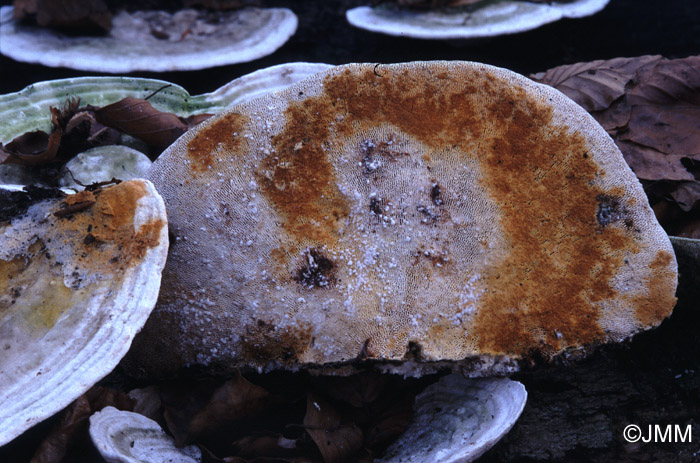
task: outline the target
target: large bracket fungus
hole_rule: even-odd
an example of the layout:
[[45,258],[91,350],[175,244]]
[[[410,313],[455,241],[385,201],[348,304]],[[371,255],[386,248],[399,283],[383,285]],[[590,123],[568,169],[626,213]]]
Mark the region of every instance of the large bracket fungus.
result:
[[1,7],[0,12],[0,53],[19,61],[37,63],[47,66],[113,73],[126,73],[138,70],[157,72],[198,69],[251,61],[273,53],[287,41],[296,31],[298,19],[291,10],[284,8],[245,8],[221,14],[217,21],[212,21],[204,12],[188,9],[173,14],[163,11],[121,11],[114,17],[111,31],[105,36],[70,36],[50,29],[24,24],[13,19],[13,7]]
[[149,181],[133,180],[100,189],[67,196],[59,190],[34,187],[0,188],[0,352],[0,445],[4,445],[30,427],[64,408],[112,370],[122,358],[155,305],[168,246],[167,221],[163,202]]
[[[526,0],[397,0],[399,7],[388,2],[375,6],[363,6],[350,9],[346,14],[348,22],[353,26],[370,31],[384,34],[424,39],[475,39],[527,31],[564,18],[576,18],[591,15],[604,8],[610,0],[562,0],[558,1]],[[404,6],[415,7],[410,9]]]
[[132,373],[163,376],[194,365],[219,373],[241,368],[339,367],[367,360],[405,373],[407,359],[415,372],[443,360],[479,376],[514,371],[522,359],[560,354],[620,340],[661,323],[675,305],[676,261],[668,238],[658,224],[638,182],[608,135],[584,110],[557,91],[500,68],[468,62],[419,62],[393,65],[357,64],[337,67],[278,92],[235,107],[182,136],[154,164],[148,176],[162,194],[168,208],[173,236],[159,303],[127,358]]

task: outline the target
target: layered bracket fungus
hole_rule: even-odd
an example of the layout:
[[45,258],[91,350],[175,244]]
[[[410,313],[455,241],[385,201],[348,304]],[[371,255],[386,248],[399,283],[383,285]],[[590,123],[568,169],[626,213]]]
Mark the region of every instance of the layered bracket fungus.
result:
[[356,64],[332,68],[279,92],[239,105],[185,134],[157,160],[147,175],[166,200],[173,237],[159,302],[129,357],[134,371],[164,377],[184,367],[200,365],[216,371],[350,365],[365,358],[406,373],[406,361],[419,370],[444,360],[481,375],[516,370],[519,361],[534,355],[550,356],[624,338],[659,324],[675,306],[676,261],[668,238],[656,221],[640,185],[605,131],[581,108],[559,92],[504,69],[466,62],[422,62],[393,65]]
[[168,246],[167,221],[163,201],[149,181],[133,180],[68,196],[58,189],[7,187],[0,189],[0,390],[0,445],[7,443],[27,429],[65,407],[111,371],[124,355],[155,305]]
[[[158,304],[122,365],[136,377],[164,377],[183,372],[224,374],[242,370],[304,369],[319,374],[347,374],[365,368],[416,376],[447,369],[469,376],[504,376],[534,358],[580,353],[595,345],[624,340],[635,333],[658,325],[674,309],[677,266],[669,239],[658,224],[638,182],[608,135],[584,110],[557,91],[500,68],[469,62],[419,62],[393,65],[352,64],[333,68],[278,92],[236,106],[182,136],[153,165],[147,176],[162,194],[169,211],[172,241]],[[508,430],[522,409],[526,393],[507,378],[492,382],[448,376],[417,399],[415,425],[390,449],[385,461],[470,461]],[[422,424],[438,422],[441,438]]]
[[181,448],[175,446],[174,439],[166,434],[157,422],[137,413],[126,411],[121,411],[109,406],[94,414],[90,418],[89,432],[95,447],[106,461],[112,463],[199,463],[202,459],[200,449],[195,446],[188,446]]
[[454,463],[473,461],[490,448],[511,429],[524,408],[527,394],[524,387],[521,383],[501,378],[467,379],[458,374],[452,374],[442,378],[436,383],[429,386],[416,397],[414,408],[415,419],[401,437],[388,448],[380,463],[425,463],[429,462]]
[[1,7],[0,12],[0,53],[19,61],[91,71],[113,73],[126,73],[138,70],[157,72],[200,69],[255,60],[272,53],[284,44],[296,31],[298,19],[291,10],[284,8],[244,8],[228,12],[220,12],[217,21],[210,20],[206,12],[188,9],[172,13],[157,11],[120,12],[114,16],[109,34],[105,36],[72,36],[50,29],[21,23],[13,19],[13,7]]
[[348,22],[353,26],[370,31],[391,35],[425,39],[472,39],[524,32],[564,18],[576,18],[591,15],[603,9],[610,0],[561,0],[557,1],[525,0],[400,0],[381,3],[377,6],[363,6],[350,9],[346,14]]

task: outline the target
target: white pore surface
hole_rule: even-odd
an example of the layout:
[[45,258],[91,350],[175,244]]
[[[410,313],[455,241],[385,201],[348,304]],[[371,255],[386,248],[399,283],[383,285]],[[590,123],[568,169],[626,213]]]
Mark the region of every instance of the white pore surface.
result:
[[158,423],[140,414],[126,411],[121,411],[109,406],[91,416],[89,430],[92,441],[99,452],[106,461],[112,463],[197,463],[201,461],[201,451],[194,445],[181,448],[175,446],[173,438],[167,435]]
[[414,409],[414,421],[406,432],[387,450],[387,454],[380,462],[387,463],[464,463],[473,461],[489,449],[510,430],[522,412],[527,398],[527,392],[522,384],[505,378],[468,379],[456,374],[451,374],[430,386],[416,398]]
[[[245,8],[228,13],[219,24],[213,25],[198,17],[196,10],[182,10],[172,15],[162,12],[119,12],[113,19],[113,26],[109,35],[101,37],[72,37],[44,28],[22,25],[12,19],[13,7],[1,7],[0,12],[0,53],[19,61],[35,63],[53,67],[66,67],[81,70],[114,73],[124,73],[140,70],[159,72],[182,70],[194,70],[254,60],[272,53],[285,43],[296,31],[298,20],[291,10],[283,8]],[[182,28],[182,34],[174,34],[170,39],[159,39],[152,34],[152,25],[161,26],[170,32]]]
[[[183,367],[199,365],[215,369],[256,368],[271,369],[350,362],[367,351],[377,360],[405,361],[412,343],[421,348],[421,362],[457,361],[480,356],[519,358],[548,344],[553,352],[579,348],[585,342],[617,341],[659,321],[638,318],[636,301],[626,298],[639,293],[642,302],[664,297],[663,305],[674,303],[675,273],[669,240],[654,218],[641,187],[609,136],[584,110],[558,92],[508,71],[476,63],[431,62],[388,65],[356,64],[333,68],[278,92],[236,106],[181,136],[154,164],[148,175],[165,199],[175,239],[168,256],[159,303],[129,356],[143,373],[166,376]],[[459,110],[474,113],[475,134],[433,143],[420,135],[420,126],[445,117],[449,128],[460,123],[458,110],[442,103],[464,96],[474,103]],[[524,148],[523,158],[562,159],[547,165],[547,189],[558,192],[554,204],[532,169],[498,168],[497,155],[519,156]],[[619,220],[601,234],[596,217],[600,192],[616,196],[635,227],[630,230]],[[633,232],[634,246],[616,248],[581,270],[569,266],[587,258],[582,249],[613,248],[604,241]],[[653,295],[648,291],[650,267],[658,252],[669,261]],[[611,258],[616,264],[593,302],[587,292],[600,279],[598,267]],[[523,185],[507,194],[490,187],[489,179],[510,175]],[[524,107],[517,119],[499,118],[500,103],[511,97]],[[325,257],[334,267],[315,281],[303,278]],[[513,348],[501,333],[516,326],[522,327],[522,343]],[[510,132],[519,134],[512,147],[493,145]],[[560,302],[562,291],[575,292],[565,300],[581,302],[577,311]],[[398,127],[415,113],[420,110],[415,126]],[[525,274],[536,268],[556,269],[531,278]],[[572,184],[572,175],[584,169],[590,172]],[[571,203],[587,210],[580,218]],[[527,237],[506,231],[528,229]],[[482,92],[467,88],[469,83],[485,88]],[[537,107],[548,113],[549,120],[538,115]],[[436,186],[441,200],[430,199]],[[560,139],[574,145],[562,148]]]
[[374,32],[397,36],[427,39],[471,39],[523,32],[563,18],[573,18],[591,15],[603,9],[609,0],[579,0],[569,3],[536,4],[523,1],[504,0],[491,2],[475,10],[441,9],[426,11],[390,8],[356,7],[346,13],[347,20],[353,26]]

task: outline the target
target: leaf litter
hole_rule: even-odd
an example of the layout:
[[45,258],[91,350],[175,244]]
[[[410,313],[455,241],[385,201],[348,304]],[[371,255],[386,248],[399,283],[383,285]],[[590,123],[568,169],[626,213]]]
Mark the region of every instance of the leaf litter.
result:
[[0,164],[16,164],[31,169],[36,176],[48,184],[54,184],[63,165],[78,154],[92,148],[103,146],[124,144],[125,136],[133,137],[148,145],[148,155],[151,160],[155,160],[159,154],[185,132],[212,116],[214,114],[200,114],[184,118],[172,113],[161,111],[155,108],[145,99],[128,97],[103,107],[97,107],[90,105],[80,106],[80,99],[68,97],[60,107],[50,107],[51,132],[37,131],[28,132],[17,137],[5,145],[0,144]]
[[[178,446],[197,444],[203,452],[203,462],[256,463],[368,463],[381,456],[388,446],[407,429],[412,417],[412,408],[416,395],[438,379],[437,375],[416,379],[368,372],[346,377],[315,377],[305,373],[273,372],[265,374],[237,375],[231,378],[176,379],[125,392],[129,388],[117,372],[83,395],[52,420],[52,428],[29,430],[39,444],[31,463],[103,462],[92,446],[87,429],[89,416],[107,406],[140,413],[156,421],[175,439]],[[27,461],[13,442],[0,449],[0,461]]]
[[700,238],[700,56],[672,60],[659,56],[643,56],[635,58],[617,58],[562,66],[531,76],[537,81],[557,88],[587,110],[607,131],[621,150],[625,159],[642,183],[659,221],[669,235]]

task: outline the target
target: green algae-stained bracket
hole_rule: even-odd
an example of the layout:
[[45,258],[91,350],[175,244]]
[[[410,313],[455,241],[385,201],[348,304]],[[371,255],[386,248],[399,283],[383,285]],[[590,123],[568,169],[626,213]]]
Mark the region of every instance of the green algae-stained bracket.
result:
[[29,86],[18,92],[0,96],[0,120],[4,121],[0,128],[0,142],[5,143],[24,133],[35,130],[51,131],[51,120],[49,108],[60,106],[69,98],[80,98],[81,105],[105,106],[128,96],[143,98],[163,87],[168,86],[148,99],[153,106],[162,111],[176,112],[180,115],[187,115],[198,112],[191,103],[189,93],[181,87],[161,80],[121,77],[81,77],[41,82]]
[[192,96],[182,87],[162,80],[126,77],[81,77],[41,82],[30,85],[21,91],[0,96],[0,142],[6,144],[16,137],[30,131],[39,130],[51,132],[50,106],[60,106],[69,98],[80,98],[81,105],[90,104],[96,106],[108,105],[126,97],[144,98],[152,95],[148,100],[156,109],[174,113],[183,117],[203,113],[217,113],[229,106],[243,102],[261,94],[277,90],[330,67],[330,65],[319,63],[288,63],[263,69],[238,78],[210,93]]
[[382,5],[378,7],[365,6],[353,8],[346,13],[348,22],[353,26],[374,32],[397,36],[426,39],[472,39],[524,32],[564,18],[575,18],[591,15],[603,9],[609,0],[576,0],[571,2],[536,4],[525,1],[499,0],[485,0],[475,5],[461,7],[426,10],[408,9]]

